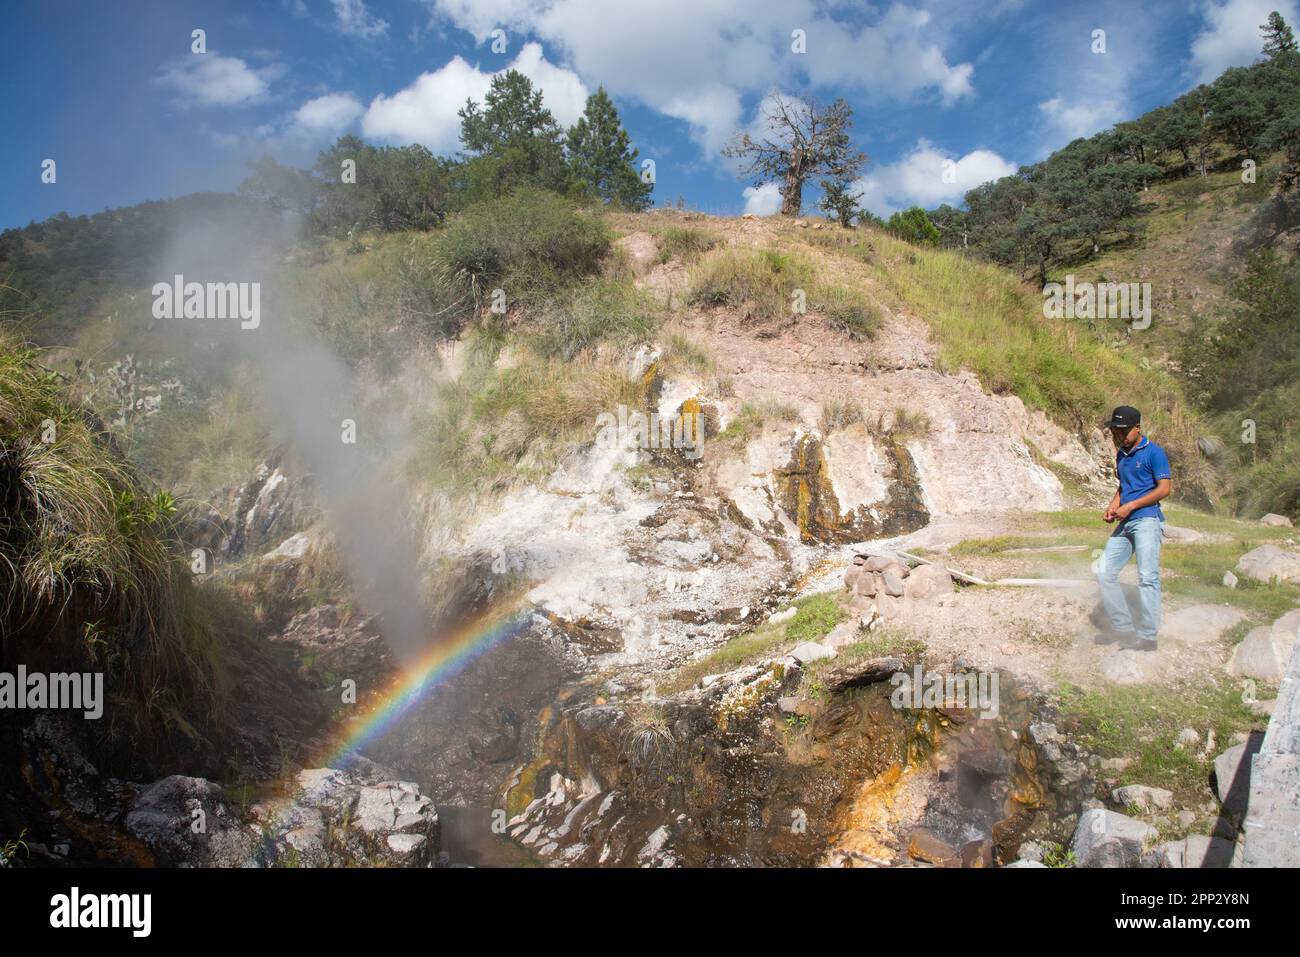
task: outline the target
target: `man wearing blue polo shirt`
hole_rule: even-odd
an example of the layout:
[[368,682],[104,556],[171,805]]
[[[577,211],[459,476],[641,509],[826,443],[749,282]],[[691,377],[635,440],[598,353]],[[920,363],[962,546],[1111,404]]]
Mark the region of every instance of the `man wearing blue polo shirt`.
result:
[[[1107,425],[1116,448],[1116,467],[1119,485],[1103,516],[1105,523],[1118,522],[1101,556],[1098,574],[1102,602],[1115,632],[1121,636],[1126,647],[1142,650],[1155,650],[1161,615],[1161,600],[1159,560],[1165,520],[1159,502],[1171,492],[1171,470],[1165,451],[1140,433],[1140,411],[1128,405],[1115,408]],[[1141,620],[1136,628],[1118,580],[1119,573],[1131,555],[1135,555],[1138,570]]]

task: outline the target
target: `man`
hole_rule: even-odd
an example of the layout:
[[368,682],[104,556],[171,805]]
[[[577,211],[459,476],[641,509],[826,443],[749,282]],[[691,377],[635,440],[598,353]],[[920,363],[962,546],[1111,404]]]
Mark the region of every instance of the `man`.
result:
[[[1098,574],[1102,602],[1113,628],[1128,648],[1155,651],[1161,616],[1161,601],[1159,561],[1165,519],[1159,504],[1171,492],[1171,470],[1165,451],[1140,433],[1140,411],[1127,405],[1115,408],[1107,425],[1116,449],[1116,468],[1119,485],[1103,516],[1104,522],[1119,522],[1110,537],[1101,557]],[[1118,580],[1119,573],[1131,555],[1135,555],[1138,570],[1141,620],[1136,628]]]

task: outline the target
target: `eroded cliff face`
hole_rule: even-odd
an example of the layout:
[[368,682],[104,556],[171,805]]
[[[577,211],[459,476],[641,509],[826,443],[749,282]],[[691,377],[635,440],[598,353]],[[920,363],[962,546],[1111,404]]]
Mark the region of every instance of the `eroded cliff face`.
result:
[[1048,740],[1052,726],[1037,721],[1045,706],[1008,682],[1003,694],[1004,712],[993,722],[955,705],[914,711],[894,706],[887,676],[911,666],[898,658],[858,659],[821,673],[826,693],[787,712],[805,666],[794,656],[784,656],[705,678],[689,692],[640,704],[567,703],[545,717],[537,756],[510,779],[499,803],[510,813],[508,835],[550,864],[588,866],[889,866],[920,861],[939,866],[992,866],[1012,861],[1024,840],[1065,840],[1091,787],[1072,770],[1076,760]]

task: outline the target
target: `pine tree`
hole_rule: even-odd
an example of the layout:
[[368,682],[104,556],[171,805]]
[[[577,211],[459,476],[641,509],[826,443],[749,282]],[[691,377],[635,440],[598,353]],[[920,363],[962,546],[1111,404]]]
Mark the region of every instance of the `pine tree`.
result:
[[1292,30],[1278,11],[1274,11],[1269,14],[1266,23],[1260,26],[1265,42],[1262,52],[1275,59],[1283,55],[1295,53],[1297,49],[1297,44]]
[[637,150],[631,148],[628,133],[621,124],[617,110],[602,86],[587,98],[584,113],[569,131],[567,139],[569,174],[572,189],[597,196],[606,202],[636,210],[645,209],[650,203],[649,195],[653,189],[653,183],[643,182],[636,169]]
[[860,206],[862,193],[853,189],[853,178],[849,175],[820,180],[823,196],[818,205],[821,210],[847,228],[851,226],[854,219],[863,217],[865,211]]
[[465,150],[475,155],[469,175],[472,191],[483,189],[499,193],[524,183],[558,191],[564,187],[565,170],[561,130],[550,111],[543,106],[541,91],[535,89],[527,77],[514,69],[494,76],[482,108],[469,99],[458,114],[462,121],[461,140]]

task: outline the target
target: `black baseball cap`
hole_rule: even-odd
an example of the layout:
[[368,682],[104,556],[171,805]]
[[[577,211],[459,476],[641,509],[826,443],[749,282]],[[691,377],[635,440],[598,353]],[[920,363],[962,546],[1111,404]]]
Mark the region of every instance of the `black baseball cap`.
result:
[[1129,406],[1119,406],[1113,410],[1110,420],[1104,424],[1106,428],[1122,428],[1127,429],[1140,424],[1141,417],[1140,413],[1136,408]]

